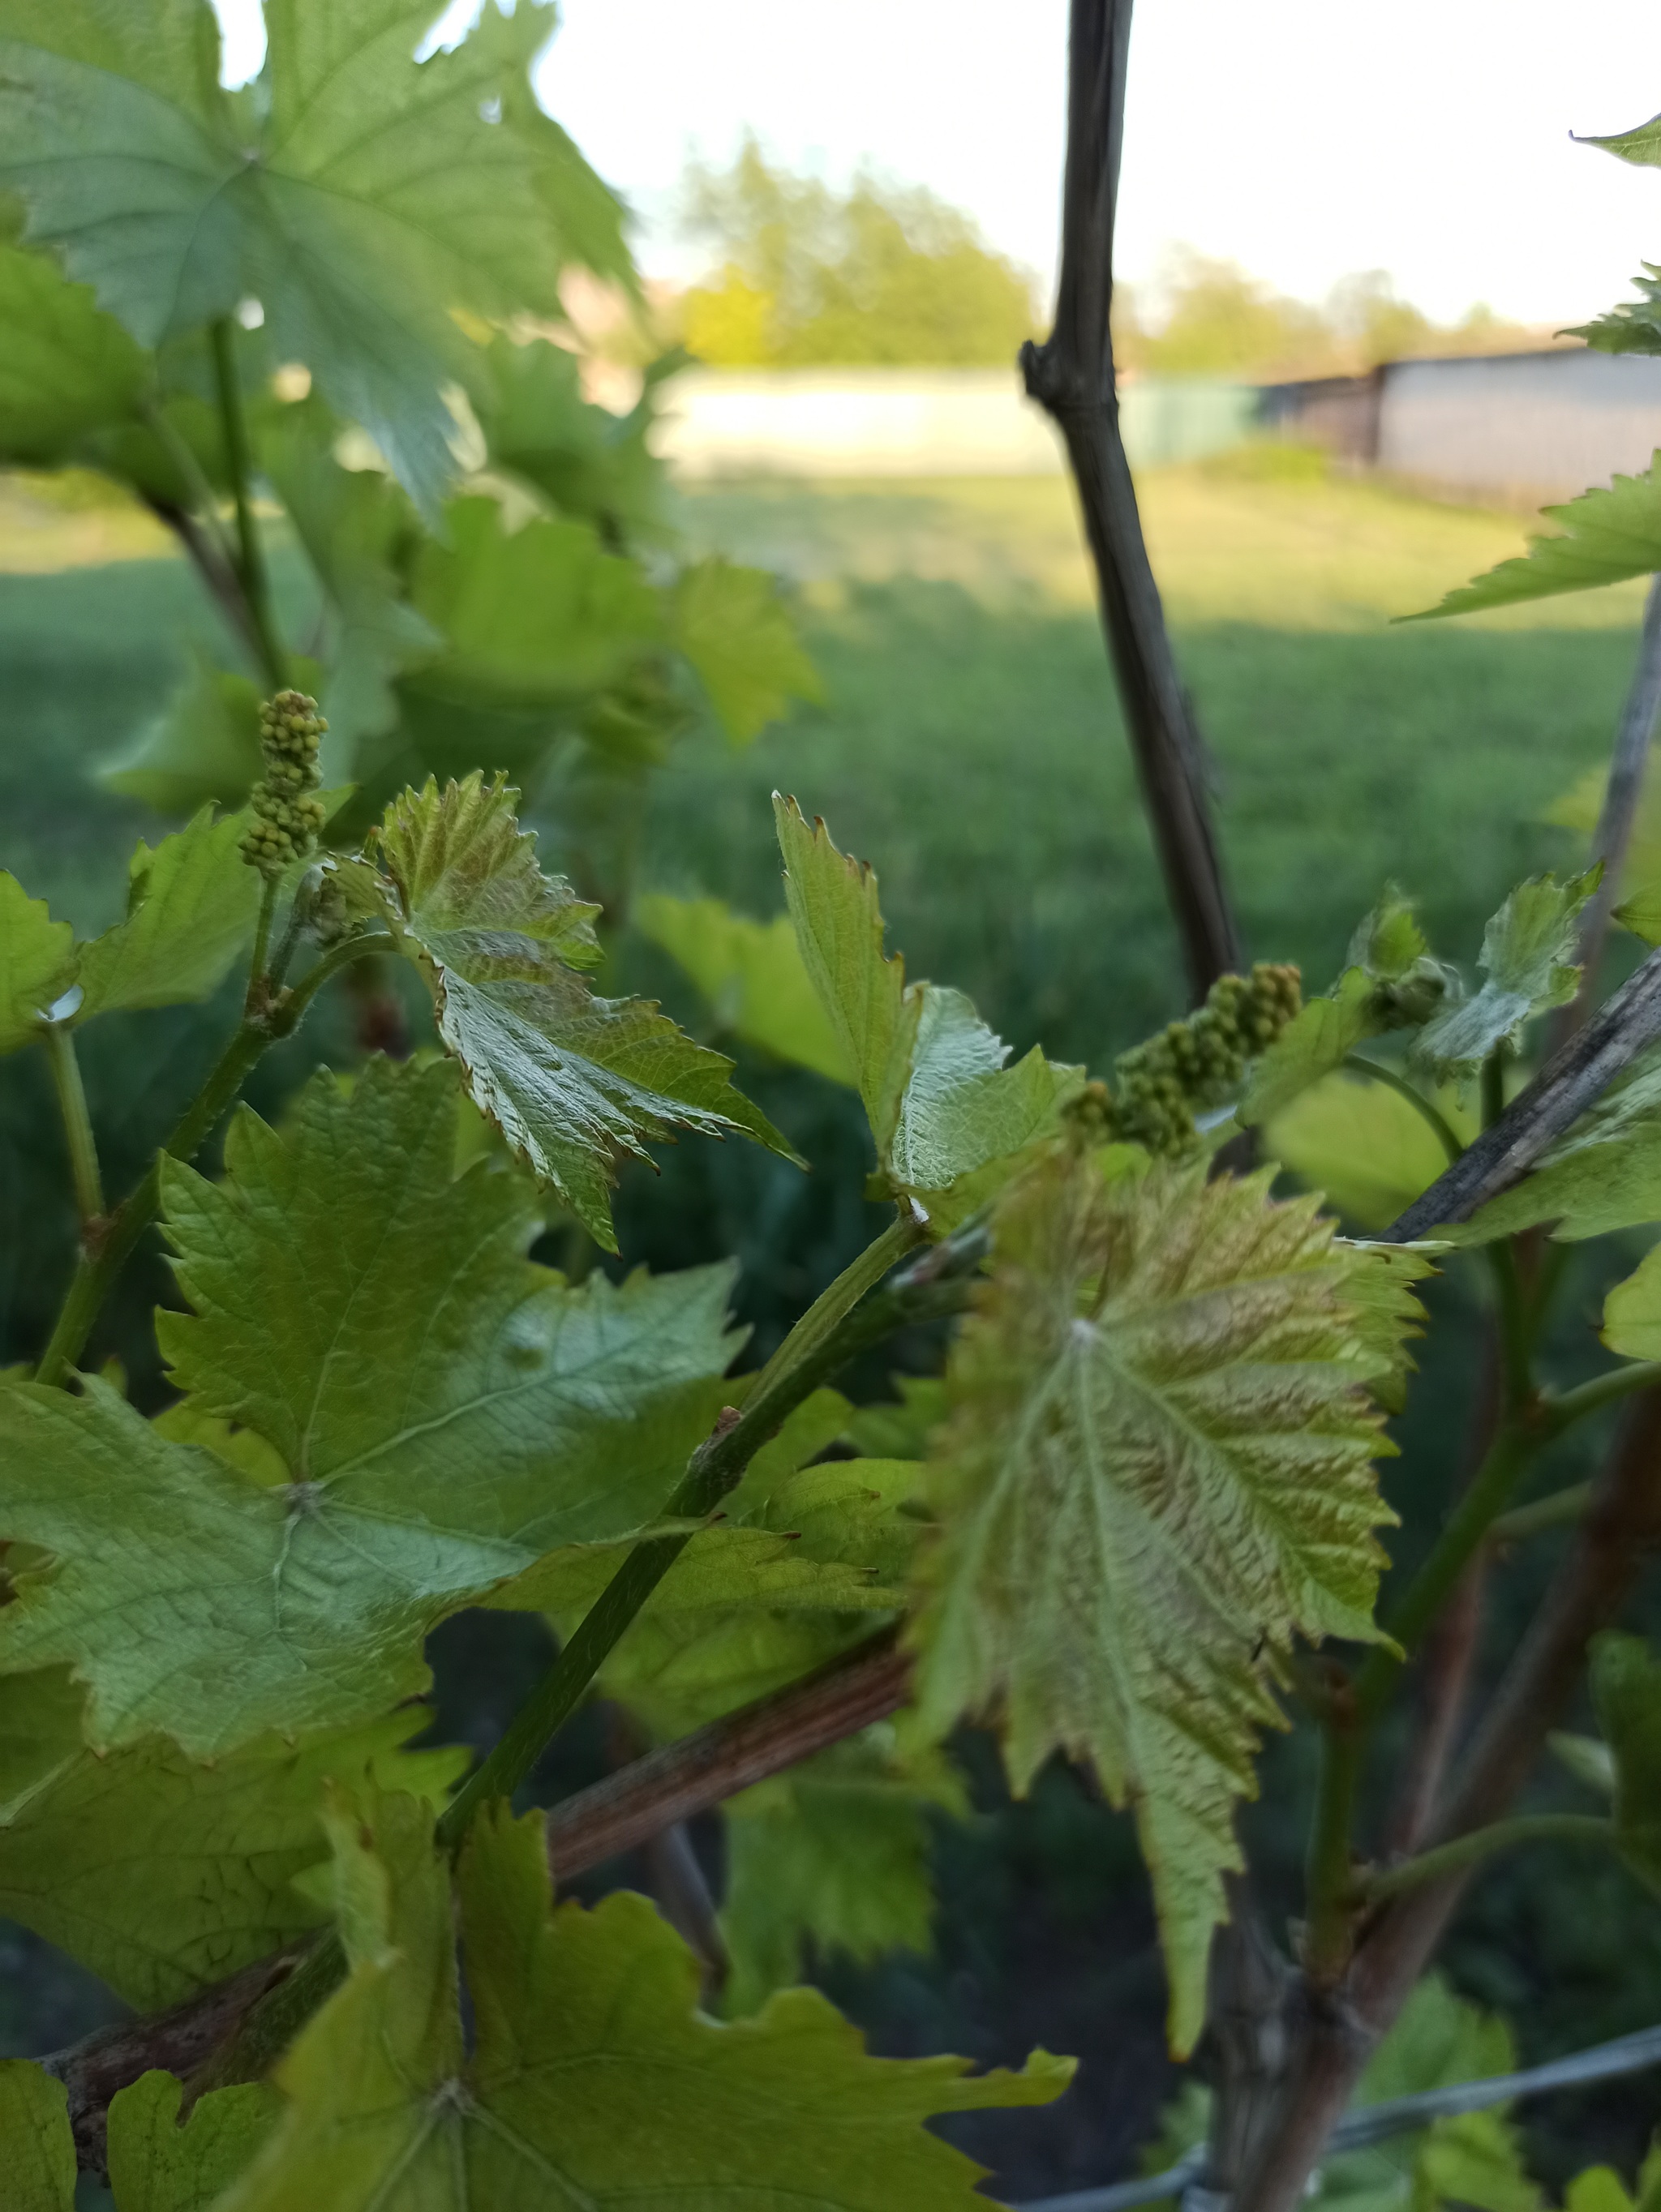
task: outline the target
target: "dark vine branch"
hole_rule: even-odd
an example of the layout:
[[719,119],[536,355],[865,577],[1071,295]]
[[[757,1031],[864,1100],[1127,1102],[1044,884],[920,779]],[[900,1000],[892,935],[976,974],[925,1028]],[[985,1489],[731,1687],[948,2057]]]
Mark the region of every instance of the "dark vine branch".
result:
[[1206,756],[1189,702],[1177,673],[1147,549],[1120,427],[1110,330],[1113,240],[1123,136],[1132,0],[1072,0],[1068,134],[1060,274],[1054,331],[1044,344],[1026,343],[1019,357],[1028,394],[1053,417],[1065,441],[1097,575],[1101,617],[1171,908],[1181,933],[1192,994],[1197,1003],[1218,976],[1241,965],[1240,941],[1224,885],[1207,787]]

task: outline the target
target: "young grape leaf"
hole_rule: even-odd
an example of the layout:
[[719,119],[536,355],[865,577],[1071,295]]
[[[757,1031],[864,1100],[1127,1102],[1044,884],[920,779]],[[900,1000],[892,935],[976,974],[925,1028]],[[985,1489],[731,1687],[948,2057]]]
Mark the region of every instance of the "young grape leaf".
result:
[[1562,526],[1561,533],[1532,538],[1527,554],[1509,559],[1450,593],[1436,606],[1404,619],[1421,620],[1476,611],[1592,588],[1661,570],[1661,464],[1654,464],[1641,476],[1615,475],[1609,487],[1591,489],[1567,503],[1542,508],[1542,514]]
[[879,1724],[727,1802],[726,1893],[719,1923],[731,1962],[723,2008],[732,2016],[753,2012],[772,1991],[802,1981],[807,1944],[867,1961],[897,1948],[926,1953],[931,1946],[934,1899],[930,1872],[930,1808],[961,1816],[968,1811],[967,1796],[956,1770],[937,1751],[900,1760],[891,1725]]
[[[1646,262],[1641,264],[1645,273],[1632,279],[1638,299],[1622,301],[1585,325],[1571,326],[1571,334],[1582,337],[1591,349],[1607,353],[1652,355],[1661,353],[1661,269]],[[1591,141],[1618,151],[1621,141]]]
[[391,806],[378,835],[396,896],[393,926],[431,981],[441,1035],[465,1072],[472,1098],[538,1176],[562,1193],[604,1248],[616,1250],[608,1189],[620,1153],[645,1158],[647,1140],[668,1139],[676,1125],[715,1136],[741,1132],[794,1158],[786,1140],[730,1085],[731,1060],[692,1042],[649,1001],[598,999],[573,970],[598,958],[589,908],[536,865],[533,837],[518,830],[512,791],[475,773],[463,783],[407,793]]
[[[778,1611],[892,1612],[902,1601],[894,1590],[877,1585],[871,1572],[850,1562],[814,1559],[791,1534],[722,1524],[696,1533],[642,1612],[666,1620],[753,1606]],[[550,1554],[496,1591],[488,1601],[493,1609],[545,1611],[569,1626],[580,1620],[603,1591],[632,1547],[626,1539],[615,1544],[564,1547]]]
[[[884,926],[874,873],[837,851],[821,821],[810,829],[794,800],[775,794],[775,817],[786,870],[787,900],[804,964],[864,1102],[880,1169],[894,1188],[915,1194],[938,1230],[952,1223],[951,1187],[1019,1152],[1055,1124],[1059,1107],[1081,1085],[1080,1070],[1050,1064],[1037,1048],[1013,1068],[1004,1066],[1009,1052],[959,993],[926,983],[907,985],[901,957],[883,957]],[[976,1203],[991,1194],[977,1188]]]
[[7,2212],[74,2212],[77,2177],[76,2153],[67,2112],[67,2098],[64,2084],[32,2063],[21,2060],[0,2061],[0,2142],[4,2147]]
[[1615,1783],[1612,1811],[1615,1845],[1629,1869],[1650,1889],[1661,1894],[1661,1669],[1639,1637],[1606,1632],[1592,1645],[1590,1680],[1594,1707],[1614,1758]]
[[1547,873],[1517,885],[1486,926],[1480,962],[1487,979],[1473,997],[1445,1010],[1425,1025],[1413,1043],[1414,1061],[1440,1079],[1471,1073],[1498,1044],[1516,1045],[1527,1020],[1573,1000],[1580,977],[1575,960],[1578,916],[1602,877],[1601,864],[1565,880]]
[[46,1547],[57,1564],[19,1578],[17,1601],[0,1611],[0,1669],[70,1662],[92,1686],[88,1733],[103,1746],[160,1729],[207,1758],[272,1728],[332,1726],[379,1710],[424,1686],[418,1642],[433,1622],[565,1543],[607,1540],[651,1522],[709,1425],[714,1385],[738,1346],[724,1323],[728,1268],[613,1285],[597,1273],[578,1289],[523,1256],[542,1224],[533,1194],[512,1173],[483,1160],[454,1177],[456,1078],[447,1062],[405,1068],[371,1061],[347,1098],[326,1073],[307,1088],[283,1135],[245,1110],[232,1128],[222,1185],[170,1163],[163,1194],[180,1281],[196,1312],[161,1316],[163,1346],[193,1408],[254,1431],[281,1454],[289,1480],[264,1486],[203,1445],[173,1441],[96,1383],[78,1398],[15,1382],[0,1387],[0,1534]]
[[699,2014],[697,1962],[645,1899],[619,1893],[590,1912],[567,1904],[551,1915],[545,1838],[539,1815],[516,1824],[494,1807],[474,1826],[460,1870],[461,1929],[477,2037],[467,2054],[456,2003],[455,1948],[447,1882],[421,1808],[388,1798],[333,1822],[350,1976],[277,2067],[289,2110],[255,2164],[222,2201],[219,2212],[404,2211],[428,2203],[620,2208],[625,2203],[811,2201],[825,2212],[972,2212],[978,2167],[926,2130],[923,2120],[945,2111],[1049,2101],[1067,2083],[1071,2066],[1037,2052],[1023,2072],[964,2079],[958,2059],[880,2061],[865,2056],[861,2038],[815,1990],[785,1991],[757,2020],[721,2026]]
[[107,2110],[108,2171],[117,2212],[208,2212],[252,2161],[277,2123],[283,2107],[277,2093],[262,2081],[210,2091],[195,2100],[181,2125],[179,2110],[184,2084],[166,2071],[150,2070],[116,2094]]
[[246,818],[233,814],[216,821],[211,806],[203,807],[184,830],[164,837],[154,850],[141,842],[130,865],[129,909],[125,920],[78,950],[76,978],[83,994],[76,1022],[113,1010],[151,1008],[201,1000],[212,994],[252,935],[260,896],[260,878],[240,855]]
[[764,924],[735,913],[721,899],[687,900],[649,894],[634,902],[633,920],[642,933],[675,958],[703,994],[721,1025],[750,1043],[845,1085],[852,1080],[841,1045],[803,964],[793,925],[786,915]]
[[432,20],[429,0],[269,0],[269,54],[258,101],[232,99],[219,89],[217,31],[202,0],[168,0],[128,24],[89,0],[7,0],[0,11],[0,184],[23,198],[30,241],[52,247],[142,345],[152,346],[258,298],[277,357],[305,362],[337,411],[363,424],[429,514],[453,465],[445,383],[468,373],[470,348],[452,312],[560,314],[560,265],[580,237],[560,231],[561,177],[577,181],[581,165],[565,141],[559,166],[538,137],[526,85],[527,67],[552,27],[552,9],[522,4],[508,20],[494,7],[460,46],[412,58]]
[[30,899],[14,877],[0,871],[0,1054],[14,1050],[36,1038],[41,1018],[74,978],[73,933],[67,923],[52,921],[45,901]]
[[1359,1341],[1380,1364],[1369,1386],[1373,1399],[1389,1413],[1399,1414],[1405,1407],[1408,1380],[1417,1366],[1406,1346],[1422,1335],[1426,1312],[1412,1285],[1436,1272],[1436,1263],[1427,1251],[1415,1246],[1357,1243],[1343,1248],[1360,1262],[1345,1283],[1345,1300],[1353,1310]]
[[[1305,1188],[1320,1193],[1329,1206],[1363,1231],[1384,1231],[1448,1167],[1448,1152],[1427,1119],[1394,1087],[1352,1070],[1342,1069],[1323,1078],[1277,1112],[1264,1133],[1265,1151],[1294,1174]],[[1432,1101],[1456,1134],[1468,1143],[1476,1132],[1476,1117],[1468,1103],[1445,1090]]]
[[672,635],[699,678],[726,734],[736,744],[745,744],[785,714],[792,700],[823,701],[823,686],[796,634],[774,577],[764,570],[734,565],[718,555],[684,568],[674,588]]
[[0,459],[8,466],[58,467],[77,458],[86,436],[131,416],[148,373],[144,355],[119,323],[100,311],[88,287],[70,283],[51,258],[0,243]]
[[415,1707],[364,1726],[287,1742],[271,1735],[208,1766],[193,1765],[163,1737],[95,1756],[82,1740],[82,1693],[60,1669],[9,1682],[0,1705],[0,1769],[6,1796],[0,1807],[0,1910],[76,1958],[138,2009],[170,2005],[281,1947],[323,1917],[291,1884],[294,1876],[327,1856],[318,1816],[326,1778],[355,1779],[370,1771],[380,1784],[441,1801],[467,1761],[463,1749],[411,1753],[402,1747],[431,1717]]
[[1622,2177],[1614,2167],[1606,2165],[1586,2168],[1569,2182],[1565,2195],[1565,2212],[1661,2212],[1661,2144],[1652,2147],[1638,2174],[1635,2191],[1629,2193]]
[[1020,1791],[1056,1748],[1092,1760],[1112,1802],[1134,1802],[1159,1911],[1171,1985],[1172,2045],[1189,2050],[1202,2025],[1210,1932],[1223,1913],[1223,1873],[1241,1863],[1232,1826],[1235,1798],[1251,1793],[1258,1731],[1280,1721],[1270,1683],[1295,1634],[1377,1640],[1371,1610],[1383,1553],[1372,1531],[1392,1518],[1379,1498],[1370,1462],[1386,1447],[1366,1395],[1381,1372],[1379,1311],[1362,1328],[1352,1294],[1366,1258],[1337,1245],[1311,1200],[1273,1203],[1268,1175],[1207,1182],[1200,1168],[1106,1182],[1092,1162],[1056,1158],[1011,1189],[996,1225],[997,1271],[981,1310],[964,1326],[947,1370],[954,1417],[935,1439],[932,1496],[943,1528],[922,1558],[917,1698],[926,1727],[942,1734],[964,1712],[999,1711],[1011,1784]]
[[675,355],[648,369],[639,404],[621,416],[583,397],[581,357],[569,348],[538,338],[521,343],[501,332],[489,344],[472,398],[494,470],[510,473],[546,496],[557,510],[592,524],[613,544],[663,535],[665,468],[647,441],[656,416],[655,388],[684,356]]

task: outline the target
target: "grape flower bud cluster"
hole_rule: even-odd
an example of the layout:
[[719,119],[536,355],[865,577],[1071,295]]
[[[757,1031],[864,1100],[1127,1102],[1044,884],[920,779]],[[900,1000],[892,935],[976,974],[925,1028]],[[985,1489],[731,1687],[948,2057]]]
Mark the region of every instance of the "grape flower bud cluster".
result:
[[1300,972],[1294,965],[1259,963],[1248,976],[1225,974],[1212,987],[1204,1006],[1117,1059],[1114,1087],[1105,1101],[1106,1133],[1113,1139],[1141,1144],[1157,1155],[1181,1154],[1196,1142],[1196,1115],[1225,1105],[1239,1084],[1247,1064],[1270,1046],[1302,1006]]
[[270,879],[309,851],[324,826],[325,809],[314,794],[320,780],[318,762],[320,738],[328,724],[318,713],[315,699],[291,689],[278,693],[260,708],[260,743],[265,771],[250,795],[253,818],[240,847],[244,859]]

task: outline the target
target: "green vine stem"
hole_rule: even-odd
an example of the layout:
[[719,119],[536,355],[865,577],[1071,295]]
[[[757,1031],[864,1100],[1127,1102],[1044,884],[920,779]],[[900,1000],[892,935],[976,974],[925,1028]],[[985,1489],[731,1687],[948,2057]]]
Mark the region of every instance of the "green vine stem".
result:
[[72,1032],[65,1022],[48,1021],[41,1031],[64,1121],[78,1212],[83,1232],[103,1218],[105,1208],[99,1163]]
[[114,1280],[160,1206],[161,1157],[190,1160],[235,1100],[250,1071],[270,1045],[291,1034],[324,982],[353,960],[392,949],[391,937],[378,935],[347,941],[326,955],[265,1018],[243,1022],[143,1179],[102,1224],[102,1233],[83,1247],[64,1304],[34,1376],[38,1383],[62,1384],[79,1358]]
[[1319,1778],[1307,1856],[1304,1965],[1312,1981],[1328,1986],[1339,1979],[1349,1959],[1354,1919],[1350,1834],[1353,1809],[1364,1745],[1354,1686],[1335,1668],[1329,1678],[1323,1711]]
[[244,1006],[245,1016],[252,1016],[261,1008],[266,995],[266,969],[274,918],[280,885],[277,877],[264,878],[250,963],[249,975]]
[[1355,1892],[1355,1904],[1369,1907],[1424,1884],[1461,1871],[1499,1852],[1528,1842],[1550,1840],[1611,1847],[1615,1827],[1608,1817],[1567,1814],[1542,1814],[1515,1816],[1474,1831],[1370,1875]]
[[[858,1353],[907,1325],[960,1313],[969,1302],[972,1282],[929,1267],[933,1253],[926,1255],[916,1280],[901,1280],[848,1314],[804,1356],[789,1363],[770,1382],[752,1391],[742,1415],[723,1422],[694,1455],[682,1480],[661,1510],[665,1520],[703,1520],[736,1485],[756,1452],[776,1434],[790,1412]],[[510,1796],[530,1773],[552,1735],[570,1715],[604,1662],[691,1539],[691,1531],[642,1539],[636,1543],[495,1747],[447,1807],[437,1826],[440,1843],[457,1850],[478,1809],[492,1798]]]
[[752,1397],[770,1390],[794,1366],[818,1349],[846,1316],[926,1235],[926,1218],[907,1200],[897,1208],[896,1219],[842,1272],[796,1322],[760,1373],[753,1387]]
[[1490,1526],[1487,1540],[1491,1547],[1506,1546],[1556,1528],[1574,1523],[1583,1518],[1593,1494],[1593,1485],[1588,1480],[1563,1488],[1500,1516]]
[[239,552],[238,572],[266,674],[273,690],[282,690],[287,681],[285,657],[276,629],[267,569],[252,505],[251,453],[230,319],[221,316],[210,325],[222,424],[235,506]]

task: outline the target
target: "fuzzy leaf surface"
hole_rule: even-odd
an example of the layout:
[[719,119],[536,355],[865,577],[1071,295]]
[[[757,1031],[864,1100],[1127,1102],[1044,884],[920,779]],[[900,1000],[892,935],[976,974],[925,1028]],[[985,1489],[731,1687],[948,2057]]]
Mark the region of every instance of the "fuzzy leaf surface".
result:
[[73,932],[67,923],[52,921],[44,900],[31,899],[12,875],[0,871],[0,1052],[9,1052],[34,1040],[40,1016],[73,979]]
[[0,1610],[0,1668],[71,1663],[93,1686],[88,1729],[100,1746],[164,1730],[199,1757],[216,1755],[265,1730],[344,1724],[423,1687],[419,1641],[434,1622],[565,1543],[609,1540],[651,1521],[708,1426],[709,1386],[737,1347],[726,1326],[727,1268],[612,1285],[597,1273],[577,1290],[523,1256],[542,1224],[532,1191],[485,1160],[454,1176],[456,1081],[447,1063],[402,1068],[371,1061],[347,1098],[327,1073],[313,1081],[281,1135],[245,1111],[233,1127],[222,1184],[179,1166],[166,1176],[166,1212],[192,1314],[163,1317],[164,1349],[193,1409],[252,1430],[278,1453],[289,1480],[262,1485],[209,1447],[159,1432],[101,1384],[76,1397],[15,1382],[0,1387],[0,1530],[46,1548],[55,1564],[20,1581],[18,1601]]
[[1414,1042],[1414,1059],[1440,1078],[1473,1072],[1499,1043],[1515,1045],[1527,1020],[1573,1000],[1580,974],[1574,962],[1579,915],[1597,884],[1602,868],[1595,867],[1566,880],[1547,874],[1517,885],[1486,927],[1480,961],[1486,979],[1475,995],[1444,1011],[1426,1024]]
[[1069,2066],[1037,2053],[1024,2072],[964,2079],[960,2060],[878,2061],[817,1991],[787,1991],[757,2020],[721,2027],[699,2014],[697,1963],[645,1899],[619,1893],[590,1913],[569,1904],[551,1913],[543,1824],[485,1814],[471,1836],[460,1873],[461,1925],[477,2035],[471,2057],[463,2052],[447,1887],[418,1808],[385,1799],[369,1814],[334,1822],[351,1976],[282,2062],[277,2078],[291,2101],[288,2115],[253,2167],[224,2199],[221,2211],[429,2212],[437,2206],[528,2212],[538,2207],[811,2202],[828,2212],[972,2212],[977,2166],[925,2130],[923,2119],[946,2110],[1049,2100],[1066,2084]]
[[473,1099],[539,1177],[556,1187],[606,1249],[616,1250],[608,1191],[620,1155],[645,1157],[648,1140],[667,1139],[677,1126],[715,1136],[742,1132],[794,1158],[772,1126],[730,1085],[731,1060],[694,1042],[649,1001],[598,999],[574,970],[597,957],[589,908],[535,864],[534,839],[517,828],[512,793],[476,774],[440,793],[434,783],[393,803],[380,831],[380,849],[397,894],[396,927],[430,979],[441,1037],[463,1066]]
[[169,2073],[152,2069],[112,2099],[108,2113],[108,2171],[117,2212],[208,2212],[257,2154],[280,2115],[281,2105],[276,2093],[265,2083],[250,2083],[210,2091],[196,2100],[182,2126],[179,2115],[184,2085]]
[[726,735],[736,744],[745,744],[785,714],[793,700],[821,701],[824,694],[816,670],[802,647],[772,574],[714,556],[686,568],[675,586],[672,612],[673,637],[699,677]]
[[0,1704],[0,1910],[76,1958],[141,2011],[173,2004],[286,1943],[323,1917],[292,1885],[293,1876],[327,1856],[319,1816],[326,1779],[354,1780],[372,1771],[380,1784],[441,1801],[465,1761],[460,1751],[410,1753],[401,1748],[429,1717],[419,1709],[290,1744],[271,1735],[208,1766],[193,1764],[167,1739],[155,1736],[96,1758],[82,1740],[82,1694],[59,1669],[10,1682]]
[[1562,526],[1560,533],[1532,538],[1527,554],[1507,560],[1448,594],[1436,607],[1410,619],[1427,619],[1477,611],[1595,587],[1656,572],[1661,566],[1661,468],[1654,464],[1642,475],[1615,475],[1609,487],[1591,489],[1567,503],[1543,507],[1542,514]]
[[1058,1107],[1080,1085],[1079,1070],[1051,1065],[1037,1048],[1013,1067],[1005,1066],[1009,1052],[959,992],[926,983],[907,985],[901,957],[883,956],[884,927],[873,872],[837,851],[821,821],[810,828],[794,801],[775,795],[775,818],[786,870],[787,899],[802,960],[863,1100],[880,1168],[897,1188],[916,1194],[938,1226],[950,1225],[952,1187],[1017,1154],[1055,1123]]
[[202,0],[168,0],[145,13],[146,40],[88,0],[8,0],[0,15],[0,183],[24,199],[31,242],[51,246],[141,344],[150,347],[259,298],[277,358],[306,362],[336,411],[363,423],[429,514],[453,467],[445,381],[467,374],[469,350],[451,312],[560,313],[557,274],[577,235],[561,235],[561,177],[581,185],[580,161],[565,140],[557,160],[541,137],[526,71],[552,25],[551,11],[526,4],[508,20],[493,5],[463,44],[417,64],[412,56],[432,20],[423,0],[270,0],[269,52],[258,104],[221,92],[216,27]]
[[687,900],[653,893],[635,901],[632,918],[643,933],[673,957],[696,984],[724,1027],[751,1044],[845,1085],[852,1081],[843,1048],[803,964],[793,924],[786,915],[764,923],[736,913],[719,898]]
[[0,2060],[0,2142],[4,2142],[7,2212],[74,2212],[77,2176],[76,2148],[68,2118],[66,2093],[63,2083],[27,2060]]
[[240,846],[246,819],[232,814],[216,822],[211,807],[204,807],[185,829],[163,838],[154,850],[141,842],[130,864],[129,910],[124,921],[78,950],[76,978],[84,994],[76,1020],[113,1010],[154,1008],[210,997],[252,936],[260,895],[260,878],[241,858]]
[[1239,1864],[1233,1802],[1255,1791],[1252,1759],[1261,1729],[1279,1723],[1272,1673],[1295,1634],[1375,1639],[1371,1610],[1384,1555],[1372,1531],[1388,1520],[1370,1462],[1384,1447],[1366,1395],[1381,1365],[1349,1296],[1361,1259],[1335,1246],[1311,1200],[1272,1203],[1265,1176],[1207,1182],[1196,1170],[1103,1181],[1092,1164],[1057,1159],[1013,1188],[999,1218],[994,1284],[958,1340],[947,1376],[954,1416],[935,1439],[933,1497],[943,1532],[922,1560],[917,1698],[926,1727],[941,1734],[965,1712],[1000,1711],[1011,1783],[1020,1791],[1055,1749],[1091,1760],[1113,1803],[1135,1802],[1171,1976],[1172,2045],[1189,2048],[1202,2024],[1209,1936],[1223,1913],[1222,1875]]

